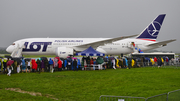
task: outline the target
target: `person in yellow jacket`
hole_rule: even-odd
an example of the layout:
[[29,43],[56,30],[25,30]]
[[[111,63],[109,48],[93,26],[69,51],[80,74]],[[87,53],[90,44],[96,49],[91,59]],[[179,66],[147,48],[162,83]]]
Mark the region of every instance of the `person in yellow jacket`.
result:
[[3,65],[4,69],[3,67],[3,72],[6,73],[7,69],[7,64],[6,66],[7,61],[8,60],[4,58]]
[[132,67],[135,65],[135,62],[133,58],[131,63]]
[[118,69],[119,67],[119,59],[116,59],[116,65]]
[[162,65],[164,65],[164,59],[162,58],[161,57]]
[[161,61],[164,63],[163,57],[162,59],[161,57]]
[[150,59],[150,63],[151,62],[153,66],[155,63],[151,57]]

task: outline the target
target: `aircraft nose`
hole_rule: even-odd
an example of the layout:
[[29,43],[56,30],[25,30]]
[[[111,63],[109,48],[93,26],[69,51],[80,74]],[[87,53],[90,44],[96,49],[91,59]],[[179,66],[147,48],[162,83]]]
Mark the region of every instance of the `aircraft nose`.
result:
[[8,46],[6,50],[8,53],[12,53],[14,49],[15,48],[11,45],[9,47]]

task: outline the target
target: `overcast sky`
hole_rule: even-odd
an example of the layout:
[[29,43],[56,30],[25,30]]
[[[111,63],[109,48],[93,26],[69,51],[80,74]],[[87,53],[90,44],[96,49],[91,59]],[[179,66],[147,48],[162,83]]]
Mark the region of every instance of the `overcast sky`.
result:
[[160,32],[158,36],[157,41],[162,41],[170,39],[177,39],[177,41],[170,43],[164,48],[160,48],[157,50],[180,51],[180,32],[179,34],[180,26],[180,0],[0,0],[0,47],[6,47],[14,42],[14,41],[25,38],[39,37],[64,38],[110,38],[131,35],[138,34],[156,17],[160,14],[167,14],[165,18]]

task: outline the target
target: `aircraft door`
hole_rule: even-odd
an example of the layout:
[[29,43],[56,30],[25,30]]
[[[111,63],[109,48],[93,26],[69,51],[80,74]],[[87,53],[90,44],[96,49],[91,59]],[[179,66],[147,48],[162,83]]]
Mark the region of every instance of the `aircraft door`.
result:
[[128,43],[128,47],[130,48],[134,48],[136,46],[135,43],[136,42],[130,41]]

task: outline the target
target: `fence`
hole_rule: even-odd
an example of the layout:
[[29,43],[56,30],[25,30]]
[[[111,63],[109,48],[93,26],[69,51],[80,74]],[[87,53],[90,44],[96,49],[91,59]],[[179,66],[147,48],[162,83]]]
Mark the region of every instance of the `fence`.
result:
[[167,97],[168,101],[180,101],[180,88],[179,90],[175,90],[175,91],[168,92],[168,96]]
[[180,89],[178,90],[172,91],[170,92],[157,95],[146,98],[142,97],[138,97],[124,96],[117,96],[103,95],[100,96],[98,101],[180,101]]
[[[162,66],[164,68],[170,68],[168,67],[172,66],[177,69],[180,68],[180,62],[178,61],[173,61],[175,62],[169,61],[171,62],[164,62]],[[158,66],[157,63],[152,64],[151,62],[137,62],[137,66],[140,67],[157,67]]]
[[146,101],[168,101],[167,96],[169,95],[166,93],[158,95],[157,95],[150,97],[147,98]]
[[137,97],[123,96],[113,96],[105,95],[101,95],[98,101],[145,101],[147,100],[143,97]]

